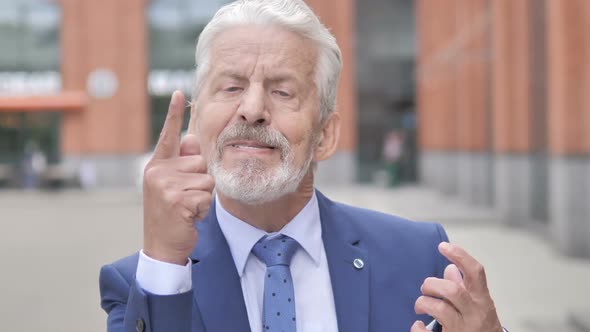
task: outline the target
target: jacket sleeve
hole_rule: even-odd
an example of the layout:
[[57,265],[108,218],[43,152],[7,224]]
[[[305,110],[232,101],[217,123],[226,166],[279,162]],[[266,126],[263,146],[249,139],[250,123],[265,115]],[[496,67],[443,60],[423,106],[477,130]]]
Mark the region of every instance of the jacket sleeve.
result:
[[101,270],[99,279],[101,299],[101,307],[108,313],[107,326],[107,332],[159,332],[168,331],[191,332],[193,301],[193,290],[181,294],[161,296],[148,293],[140,288],[134,278],[126,279],[120,271],[113,265],[106,265]]

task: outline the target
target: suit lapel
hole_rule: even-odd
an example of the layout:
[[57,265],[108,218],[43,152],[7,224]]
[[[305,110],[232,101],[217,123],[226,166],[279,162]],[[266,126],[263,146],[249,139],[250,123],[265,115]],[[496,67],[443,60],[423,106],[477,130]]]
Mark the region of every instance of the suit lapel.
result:
[[250,327],[239,276],[228,245],[217,221],[215,210],[215,203],[213,203],[206,218],[197,224],[199,235],[197,246],[191,256],[193,262],[192,271],[192,279],[195,299],[204,324],[207,331],[250,331]]
[[[347,217],[336,210],[337,206],[316,190],[319,205],[322,228],[322,236],[326,253],[334,296],[339,332],[357,332],[368,331],[369,325],[369,270],[370,264],[367,250],[363,246],[359,232],[355,231],[352,224],[342,220]],[[353,264],[357,258],[365,265],[358,269]]]

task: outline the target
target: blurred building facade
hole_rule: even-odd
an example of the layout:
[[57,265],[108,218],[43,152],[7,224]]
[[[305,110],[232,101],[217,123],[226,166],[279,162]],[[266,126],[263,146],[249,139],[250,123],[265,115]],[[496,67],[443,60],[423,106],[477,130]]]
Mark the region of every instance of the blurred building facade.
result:
[[[50,3],[43,3],[33,7],[31,3],[19,1],[2,1],[0,5],[0,39],[3,45],[0,54],[0,97],[4,101],[2,105],[20,103],[23,90],[35,95],[55,95],[60,92],[59,53],[59,25],[60,13],[59,8]],[[58,152],[55,148],[58,135],[56,128],[60,118],[51,112],[33,114],[26,111],[27,107],[22,107],[19,112],[7,113],[0,111],[0,185],[4,184],[14,177],[21,176],[25,165],[16,165],[19,167],[10,167],[11,163],[18,163],[26,159],[32,162],[34,149],[43,149],[46,153],[48,161],[52,161],[58,158]],[[40,100],[30,101],[28,107]],[[43,105],[54,100],[43,100]],[[31,138],[27,140],[23,136]]]
[[[41,150],[65,169],[79,169],[81,164],[90,164],[98,186],[130,186],[137,177],[137,159],[143,154],[150,152],[157,139],[166,114],[170,94],[180,88],[190,98],[194,67],[194,49],[198,35],[213,15],[227,0],[196,1],[192,0],[107,0],[101,1],[57,0],[7,0],[0,3],[0,34],[6,34],[2,41],[14,41],[15,48],[10,48],[10,52],[0,52],[0,72],[5,80],[0,90],[0,164],[14,163],[19,170],[25,147],[30,142],[46,142]],[[337,13],[333,10],[329,0],[309,0],[310,4],[339,40],[346,65],[342,75],[338,103],[343,118],[344,132],[337,155],[323,165],[319,177],[325,181],[350,182],[356,177],[356,113],[354,32],[356,11],[353,0],[339,1]],[[31,131],[37,121],[42,129]]]
[[455,194],[473,203],[495,207],[507,224],[543,230],[561,251],[573,255],[590,256],[590,40],[590,2],[585,0],[452,0],[440,1],[416,0],[418,47],[417,97],[420,127],[420,173],[424,182],[450,194]]
[[[344,67],[337,103],[343,118],[342,140],[335,158],[320,164],[318,182],[347,183],[353,181],[382,182],[387,178],[375,176],[386,169],[404,180],[418,180],[473,203],[497,208],[506,223],[546,231],[564,252],[590,256],[590,135],[586,129],[590,126],[590,42],[583,32],[590,31],[590,2],[585,0],[443,0],[338,0],[310,0],[306,1],[335,35],[343,52]],[[152,150],[164,120],[171,92],[180,88],[190,97],[194,70],[194,48],[198,35],[217,9],[230,0],[114,0],[92,1],[68,0],[5,0],[0,3],[0,35],[5,47],[0,54],[0,186],[10,175],[6,164],[21,173],[27,171],[23,161],[33,163],[35,148],[44,152],[48,164],[57,163],[55,176],[85,168],[97,186],[126,187],[136,183],[139,158]],[[396,160],[393,168],[384,159]]]

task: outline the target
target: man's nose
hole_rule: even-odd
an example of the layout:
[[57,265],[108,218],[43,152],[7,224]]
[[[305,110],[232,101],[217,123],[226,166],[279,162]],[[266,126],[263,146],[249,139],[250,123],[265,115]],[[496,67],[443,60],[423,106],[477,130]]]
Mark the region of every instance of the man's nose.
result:
[[268,124],[270,121],[270,114],[266,106],[265,93],[263,88],[254,86],[250,86],[242,95],[242,100],[237,112],[240,120],[252,125],[257,125]]

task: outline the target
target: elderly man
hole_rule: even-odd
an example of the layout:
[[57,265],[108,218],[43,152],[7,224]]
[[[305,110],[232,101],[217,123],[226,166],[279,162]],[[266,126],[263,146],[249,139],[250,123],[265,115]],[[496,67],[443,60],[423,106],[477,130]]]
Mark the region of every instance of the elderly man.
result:
[[174,93],[156,150],[144,173],[144,240],[143,251],[102,268],[100,278],[102,306],[108,314],[108,331],[197,331],[201,332],[262,331],[306,332],[427,331],[425,324],[436,318],[446,332],[502,332],[482,266],[459,246],[449,244],[441,225],[407,221],[400,218],[332,202],[313,187],[315,164],[332,156],[340,136],[340,117],[334,106],[342,59],[334,38],[302,0],[241,0],[221,8],[199,37],[196,52],[196,83],[188,134],[180,141],[185,98],[178,92]]

